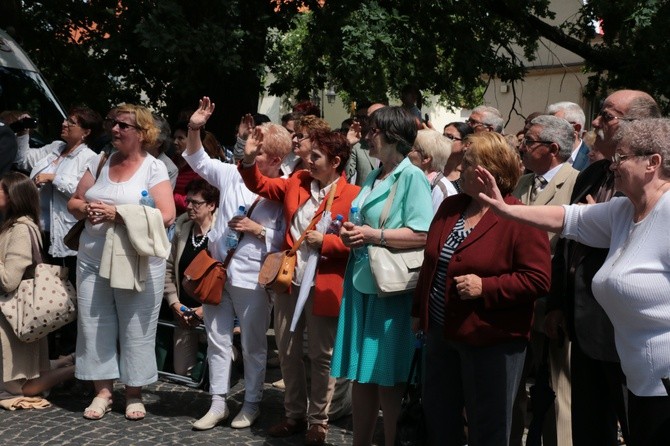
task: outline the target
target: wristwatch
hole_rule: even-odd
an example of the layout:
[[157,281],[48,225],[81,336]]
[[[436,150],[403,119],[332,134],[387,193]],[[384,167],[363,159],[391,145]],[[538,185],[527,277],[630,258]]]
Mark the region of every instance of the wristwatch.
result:
[[259,240],[263,240],[265,238],[266,234],[266,228],[264,227],[263,226],[259,234],[256,235],[256,236]]

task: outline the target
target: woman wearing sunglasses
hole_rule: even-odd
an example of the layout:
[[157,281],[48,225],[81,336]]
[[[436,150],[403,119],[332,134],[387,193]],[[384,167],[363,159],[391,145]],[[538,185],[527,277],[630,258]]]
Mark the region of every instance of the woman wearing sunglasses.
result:
[[291,171],[291,175],[298,171],[309,169],[311,151],[312,147],[311,136],[316,130],[330,130],[329,126],[324,120],[312,115],[306,115],[301,117],[296,126],[296,131],[292,134],[293,152],[298,158]]
[[[156,382],[155,339],[158,316],[164,288],[165,260],[170,252],[164,228],[175,220],[175,207],[166,166],[145,150],[157,141],[159,131],[150,112],[146,107],[125,104],[116,108],[109,122],[115,151],[105,162],[96,181],[100,158],[93,158],[68,204],[68,209],[78,219],[87,218],[86,224],[80,238],[77,267],[78,325],[76,377],[94,382],[96,396],[84,413],[85,418],[95,420],[102,418],[111,408],[113,380],[118,378],[125,385],[126,419],[139,421],[147,414],[141,399],[142,386]],[[143,192],[151,196],[155,209],[142,205]],[[126,261],[132,266],[129,274],[119,274],[119,269]],[[144,219],[147,229],[138,228],[138,219]],[[136,236],[148,243],[138,246]],[[112,260],[103,263],[103,258]]]

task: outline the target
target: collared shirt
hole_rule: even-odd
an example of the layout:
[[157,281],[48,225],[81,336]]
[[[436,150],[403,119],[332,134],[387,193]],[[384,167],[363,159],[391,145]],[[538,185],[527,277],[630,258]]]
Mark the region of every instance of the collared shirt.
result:
[[[294,241],[297,242],[314,217],[317,210],[321,204],[327,197],[336,180],[319,190],[319,181],[313,180],[310,186],[310,197],[298,210],[294,215],[291,223],[290,232]],[[303,241],[297,252],[295,273],[293,279],[294,284],[300,286],[304,275],[306,263],[309,255],[315,251]]]
[[549,183],[562,167],[564,163],[561,163],[548,171],[541,175],[546,181],[545,185],[539,190],[543,190],[545,186]]
[[574,164],[575,161],[581,147],[583,141],[580,139],[576,149],[573,150],[570,157],[569,158],[566,162],[567,162],[571,165]]

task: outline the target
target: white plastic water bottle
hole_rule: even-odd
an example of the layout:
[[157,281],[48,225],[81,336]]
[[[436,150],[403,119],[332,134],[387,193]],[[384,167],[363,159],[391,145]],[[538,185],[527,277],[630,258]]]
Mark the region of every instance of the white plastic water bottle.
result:
[[147,190],[144,190],[141,192],[140,205],[148,206],[154,208],[155,208],[155,202],[154,200]]
[[339,235],[340,229],[342,226],[343,221],[343,217],[341,214],[337,214],[336,218],[330,224],[326,232],[326,234],[332,234]]
[[[232,249],[236,248],[239,240],[239,235],[238,231],[233,230],[229,228],[228,233],[226,237],[226,245],[227,249]],[[240,216],[244,216],[246,213],[245,206],[239,206],[238,210],[234,214],[235,217]]]
[[[349,221],[357,226],[363,226],[363,217],[359,211],[358,207],[355,206],[351,208]],[[353,255],[356,260],[367,258],[368,254],[367,248],[364,244],[364,246],[356,248],[352,248]]]

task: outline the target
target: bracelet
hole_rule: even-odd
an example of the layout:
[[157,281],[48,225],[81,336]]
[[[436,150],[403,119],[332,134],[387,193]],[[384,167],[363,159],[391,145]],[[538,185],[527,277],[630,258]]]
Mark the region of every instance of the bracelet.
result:
[[381,228],[380,237],[380,245],[385,247],[387,244],[386,240],[384,236],[384,228]]
[[205,126],[196,127],[192,126],[190,122],[189,122],[187,126],[190,131],[199,131]]

